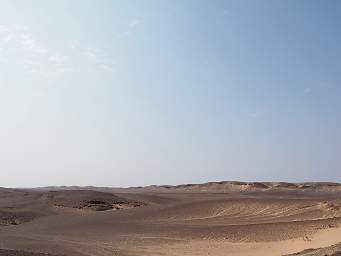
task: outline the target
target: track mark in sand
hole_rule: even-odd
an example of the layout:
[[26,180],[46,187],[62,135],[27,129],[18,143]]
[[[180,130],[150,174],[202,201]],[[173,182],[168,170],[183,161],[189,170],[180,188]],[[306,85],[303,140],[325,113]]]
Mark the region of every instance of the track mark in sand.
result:
[[64,255],[56,254],[51,254],[35,252],[26,251],[18,250],[14,250],[0,249],[0,256],[62,256]]
[[[39,244],[49,244],[53,249],[54,245],[63,245],[63,248],[67,249],[69,251],[73,251],[76,253],[74,254],[66,253],[67,256],[71,255],[94,256],[93,252],[99,251],[101,251],[101,249],[96,241],[82,241],[74,239],[68,238],[64,238],[56,236],[40,235],[16,235],[12,238],[16,240],[20,239],[30,241],[29,245],[30,244],[36,245]],[[94,255],[103,256],[109,256],[113,254],[97,254],[97,253]]]

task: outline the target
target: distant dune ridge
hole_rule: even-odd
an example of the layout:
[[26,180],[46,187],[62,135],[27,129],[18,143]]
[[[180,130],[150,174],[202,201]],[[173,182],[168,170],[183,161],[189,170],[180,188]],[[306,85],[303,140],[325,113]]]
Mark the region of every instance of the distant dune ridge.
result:
[[191,191],[228,192],[253,191],[279,190],[291,190],[293,189],[307,191],[341,191],[341,184],[337,183],[325,182],[311,182],[299,183],[277,182],[251,182],[229,181],[223,181],[219,182],[210,182],[202,184],[191,184],[172,186],[167,185],[165,186],[154,186],[144,187],[141,189],[148,189],[153,190],[166,189],[184,191]]
[[121,188],[81,186],[44,187],[20,189],[0,188],[0,255],[45,256],[55,255],[72,256],[84,256],[88,255],[103,256],[116,255],[120,256],[155,255],[175,256],[210,255],[220,256],[253,255],[259,256],[288,255],[316,256],[339,255],[341,238],[341,184],[325,182],[290,183],[286,182],[253,182],[223,181],[200,184],[169,185]]
[[255,191],[284,191],[286,190],[291,191],[295,190],[299,191],[326,192],[341,192],[341,184],[332,182],[304,182],[300,183],[278,182],[252,182],[230,181],[221,181],[217,182],[209,182],[201,184],[193,184],[171,185],[155,185],[123,188],[105,187],[100,187],[86,186],[82,187],[78,186],[62,186],[58,187],[54,186],[35,188],[38,190],[55,190],[53,189],[74,190],[84,189],[93,190],[104,190],[125,191],[156,191],[163,192],[161,191],[198,192],[232,192]]

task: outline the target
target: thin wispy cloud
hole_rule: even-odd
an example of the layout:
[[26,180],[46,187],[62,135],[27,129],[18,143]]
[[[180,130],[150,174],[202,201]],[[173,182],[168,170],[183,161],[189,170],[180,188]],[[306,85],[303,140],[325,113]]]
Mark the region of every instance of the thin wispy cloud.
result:
[[72,42],[70,46],[75,55],[77,55],[78,58],[83,59],[91,66],[96,68],[96,70],[105,72],[110,73],[116,73],[116,70],[113,59],[104,51],[98,48],[85,46],[79,42]]
[[105,72],[111,74],[115,73],[115,68],[111,59],[106,53],[99,49],[85,46],[79,43],[75,43],[70,45],[69,49],[57,49],[48,45],[48,43],[38,39],[28,28],[20,25],[10,26],[0,25],[0,63],[5,63],[8,65],[17,66],[18,72],[23,71],[23,75],[29,76],[34,79],[46,79],[68,75],[81,68],[89,67],[88,70]]
[[127,22],[122,33],[119,33],[115,35],[115,36],[119,38],[123,38],[131,35],[134,30],[136,30],[136,28],[142,25],[143,21],[143,20],[139,18],[136,18],[129,20],[128,24]]
[[137,18],[133,19],[129,22],[129,27],[132,28],[133,28],[142,24],[142,20]]
[[69,73],[71,69],[68,63],[64,61],[64,57],[54,50],[49,48],[46,44],[37,39],[33,33],[29,31],[26,27],[18,25],[14,26],[10,26],[0,25],[0,36],[1,60],[9,65],[18,66],[18,73],[20,72],[20,68],[24,71],[23,75],[27,75],[34,79],[49,78],[67,73]]
[[84,55],[95,64],[96,67],[102,71],[113,73],[115,70],[114,64],[113,64],[111,59],[107,57],[105,53],[102,50],[94,48],[84,48],[83,51]]
[[25,50],[32,53],[43,54],[47,54],[48,52],[48,50],[44,47],[36,40],[32,38],[32,35],[28,34],[21,34],[20,37],[20,41],[24,50]]

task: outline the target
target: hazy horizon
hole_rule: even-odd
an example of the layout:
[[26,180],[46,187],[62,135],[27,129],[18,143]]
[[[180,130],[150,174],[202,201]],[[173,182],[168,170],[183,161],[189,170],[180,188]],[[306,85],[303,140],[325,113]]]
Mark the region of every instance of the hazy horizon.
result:
[[286,181],[291,182],[320,181],[341,182],[341,100],[341,1],[333,1],[173,1],[153,0],[131,1],[34,1],[2,0],[0,14],[0,187],[34,187],[54,185],[103,186],[119,187],[170,184],[181,184],[228,180],[253,181]]

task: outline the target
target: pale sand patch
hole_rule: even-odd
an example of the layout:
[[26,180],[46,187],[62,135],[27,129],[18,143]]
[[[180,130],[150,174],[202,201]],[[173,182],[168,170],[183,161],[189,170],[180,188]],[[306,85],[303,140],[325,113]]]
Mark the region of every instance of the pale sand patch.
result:
[[271,242],[247,243],[234,243],[222,241],[204,240],[194,240],[184,243],[179,243],[167,245],[154,246],[139,248],[137,252],[133,252],[137,255],[153,255],[176,256],[199,256],[203,255],[226,256],[238,256],[242,255],[249,256],[279,256],[298,252],[306,249],[330,246],[341,242],[341,227],[317,231],[319,232],[308,237],[283,241]]

